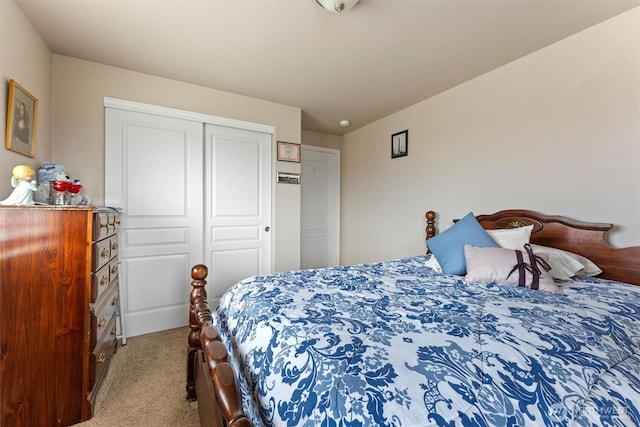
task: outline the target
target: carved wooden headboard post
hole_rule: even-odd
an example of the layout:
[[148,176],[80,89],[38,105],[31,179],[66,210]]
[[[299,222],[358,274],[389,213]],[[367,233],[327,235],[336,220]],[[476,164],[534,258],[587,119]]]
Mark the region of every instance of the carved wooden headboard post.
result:
[[[436,231],[435,223],[436,213],[433,211],[427,211],[425,215],[426,219],[426,223],[427,223],[425,231],[426,231],[426,238],[427,240],[433,237],[437,234],[437,229]],[[430,253],[430,251],[427,246],[427,253]]]

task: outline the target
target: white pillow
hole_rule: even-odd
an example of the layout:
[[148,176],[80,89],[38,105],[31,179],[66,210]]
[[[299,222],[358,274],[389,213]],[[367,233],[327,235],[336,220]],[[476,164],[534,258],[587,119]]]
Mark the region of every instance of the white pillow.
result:
[[603,272],[597,265],[587,258],[577,254],[555,248],[533,244],[530,244],[535,254],[546,253],[549,257],[548,261],[552,268],[550,272],[555,279],[564,280],[569,280],[575,276],[595,276]]
[[[533,276],[531,272],[525,269],[521,272],[517,270],[512,272],[512,270],[517,263],[516,250],[512,250],[503,248],[477,248],[466,244],[464,248],[467,267],[467,272],[464,279],[467,282],[491,283],[492,282],[519,286],[519,277],[522,272],[525,276],[524,280],[526,288],[532,288]],[[544,268],[540,268],[541,272],[537,289],[550,292],[558,293],[562,291],[554,282],[552,276]],[[529,255],[523,251],[523,263],[530,263]],[[537,255],[546,262],[547,254]]]
[[522,250],[525,243],[529,243],[533,227],[533,225],[529,225],[521,227],[505,229],[487,230],[486,231],[499,246],[503,248],[517,250]]
[[425,264],[429,267],[436,271],[438,273],[442,273],[442,269],[439,263],[436,258],[433,254],[431,254],[429,259],[427,260]]

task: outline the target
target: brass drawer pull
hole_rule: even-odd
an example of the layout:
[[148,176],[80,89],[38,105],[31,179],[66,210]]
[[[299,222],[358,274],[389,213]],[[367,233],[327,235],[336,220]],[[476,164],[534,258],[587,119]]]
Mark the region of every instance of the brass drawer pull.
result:
[[115,297],[114,297],[111,304],[112,306],[116,306],[118,304],[119,300],[117,296]]
[[115,336],[117,333],[117,327],[114,325],[112,329],[110,334],[112,335],[110,336]]
[[118,271],[118,267],[117,264],[115,264],[111,267],[110,271],[113,276],[117,275]]
[[100,254],[100,257],[105,259],[109,259],[110,257],[110,251],[109,247],[104,247],[106,248],[103,248]]
[[104,328],[106,325],[107,321],[106,317],[102,316],[98,324],[98,328]]
[[106,273],[105,275],[101,276],[100,282],[100,286],[105,286],[109,284],[109,277]]
[[118,243],[117,241],[113,241],[111,245],[111,249],[114,251],[117,251],[118,249]]
[[103,363],[105,362],[106,358],[106,353],[104,352],[100,352],[99,356],[97,360],[97,365],[99,366]]

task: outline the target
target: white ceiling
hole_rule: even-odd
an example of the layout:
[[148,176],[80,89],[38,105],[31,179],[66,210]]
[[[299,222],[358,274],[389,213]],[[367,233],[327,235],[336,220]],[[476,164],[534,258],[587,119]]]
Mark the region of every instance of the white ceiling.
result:
[[[314,0],[14,0],[54,53],[61,54],[302,108],[302,129],[340,135],[365,125],[639,5],[640,0],[363,0],[351,11],[335,14],[320,8]],[[337,123],[342,119],[351,120],[352,127],[342,129]]]

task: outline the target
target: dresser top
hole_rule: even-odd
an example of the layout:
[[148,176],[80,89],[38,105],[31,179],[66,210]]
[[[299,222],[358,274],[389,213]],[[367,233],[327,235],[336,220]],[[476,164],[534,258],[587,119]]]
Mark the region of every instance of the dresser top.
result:
[[0,209],[25,209],[29,210],[33,209],[38,210],[86,210],[106,212],[118,212],[118,210],[114,208],[103,206],[95,206],[73,205],[0,205]]

